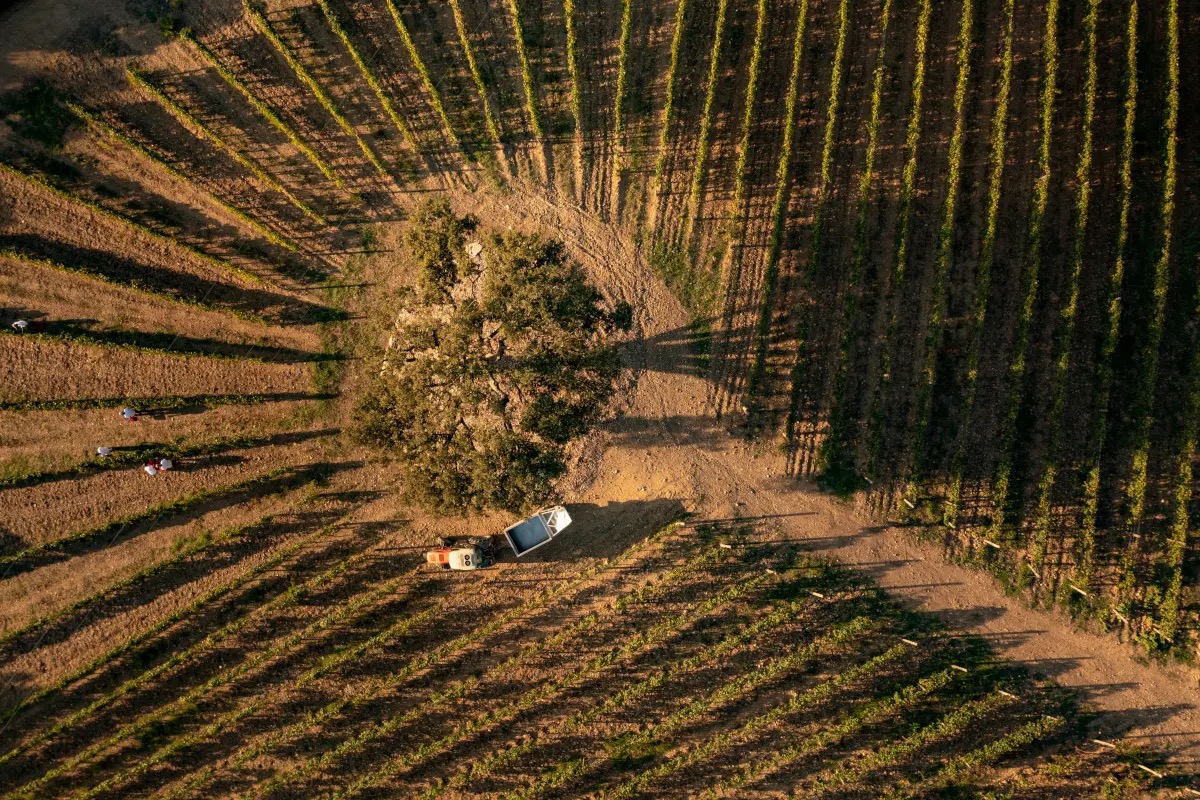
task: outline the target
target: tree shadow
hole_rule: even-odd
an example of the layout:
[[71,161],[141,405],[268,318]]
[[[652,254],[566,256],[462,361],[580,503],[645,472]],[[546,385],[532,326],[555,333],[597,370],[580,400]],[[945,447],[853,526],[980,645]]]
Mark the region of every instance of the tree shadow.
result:
[[651,500],[615,501],[602,506],[592,503],[574,503],[565,505],[572,518],[572,524],[548,543],[521,559],[526,562],[550,562],[573,561],[582,558],[615,558],[634,544],[647,538],[684,513],[682,501],[675,499],[655,499]]

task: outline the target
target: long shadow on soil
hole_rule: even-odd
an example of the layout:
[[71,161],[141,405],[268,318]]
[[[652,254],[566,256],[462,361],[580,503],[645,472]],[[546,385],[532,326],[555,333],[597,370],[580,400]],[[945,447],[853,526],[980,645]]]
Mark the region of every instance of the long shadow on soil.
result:
[[28,257],[46,259],[67,265],[80,272],[131,288],[148,290],[188,302],[210,303],[246,313],[267,314],[282,324],[307,324],[345,319],[345,312],[260,289],[244,288],[131,260],[108,252],[59,242],[34,234],[0,234],[0,250],[11,250]]
[[619,555],[635,543],[648,537],[673,520],[684,515],[684,505],[678,499],[648,499],[610,502],[603,506],[590,503],[568,504],[566,507],[572,518],[572,524],[556,537],[522,560],[528,562],[549,562],[570,561],[592,557],[611,558]]
[[125,406],[136,408],[141,415],[161,419],[171,416],[181,416],[201,413],[223,405],[252,405],[275,402],[320,401],[335,399],[338,394],[325,392],[304,393],[300,392],[273,393],[237,395],[204,395],[152,397],[116,397],[49,400],[11,401],[0,402],[0,410],[19,412],[73,410],[108,408],[120,409]]
[[345,360],[345,356],[335,353],[313,352],[282,346],[272,346],[259,343],[237,343],[211,338],[192,337],[168,332],[109,328],[100,320],[86,318],[68,319],[52,319],[44,312],[28,309],[19,309],[13,314],[11,308],[0,320],[6,329],[17,318],[37,321],[44,319],[44,333],[50,336],[94,345],[112,347],[131,347],[168,353],[210,356],[226,359],[251,360],[272,363],[304,363],[326,361]]
[[181,460],[219,455],[231,450],[294,444],[338,434],[341,429],[322,429],[318,430],[286,432],[254,437],[239,437],[190,445],[161,442],[151,442],[111,448],[112,452],[105,458],[94,458],[64,469],[35,473],[13,480],[0,483],[0,492],[63,480],[81,478],[107,471],[139,466],[147,459],[155,457],[169,457],[175,460],[175,467],[182,472],[190,471],[190,465]]
[[[305,549],[287,568],[270,570],[189,614],[184,621],[138,645],[64,691],[55,694],[35,706],[23,710],[11,732],[15,738],[26,734],[19,724],[20,719],[36,720],[38,729],[52,723],[55,718],[86,705],[208,636],[211,632],[250,613],[275,596],[307,578],[324,571],[377,540],[387,525],[381,524],[355,527],[350,536],[331,538]],[[98,737],[104,737],[121,724],[137,716],[146,705],[157,706],[178,698],[179,683],[169,681],[146,688],[107,708],[70,736],[58,736],[49,746],[51,750],[68,752]],[[365,492],[348,502],[303,512],[255,526],[245,538],[258,543],[248,554],[290,536],[301,536],[332,523],[352,506],[370,499],[377,493]],[[236,638],[188,662],[188,683],[203,684],[209,674],[224,669],[245,645],[245,640]],[[3,705],[12,708],[32,693],[10,684],[0,698]],[[30,756],[24,765],[12,765],[11,777],[17,780],[17,773],[37,769],[45,752]],[[285,623],[272,617],[258,637],[271,637],[286,631],[271,626]],[[95,620],[75,618],[68,636],[94,624]],[[138,594],[123,597],[129,608],[138,606]],[[292,620],[300,625],[308,622],[302,615]],[[140,590],[143,601],[147,593],[144,587]],[[350,582],[349,590],[352,594],[356,583]],[[128,708],[130,701],[138,708]],[[329,597],[330,604],[339,600]],[[336,591],[347,591],[346,585]]]
[[120,520],[3,559],[3,577],[8,578],[55,563],[101,550],[169,525],[187,524],[205,514],[278,493],[309,482],[326,480],[334,473],[361,466],[361,462],[342,462],[337,464],[319,463],[288,468],[278,475],[266,475],[210,493],[199,493],[162,507],[156,507]]

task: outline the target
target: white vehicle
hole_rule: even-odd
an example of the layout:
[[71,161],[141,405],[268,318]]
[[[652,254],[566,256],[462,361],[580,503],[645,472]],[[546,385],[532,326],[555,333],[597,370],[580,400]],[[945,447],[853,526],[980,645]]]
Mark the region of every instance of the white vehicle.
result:
[[540,510],[528,518],[510,526],[503,533],[518,558],[548,542],[571,523],[571,517],[563,505]]

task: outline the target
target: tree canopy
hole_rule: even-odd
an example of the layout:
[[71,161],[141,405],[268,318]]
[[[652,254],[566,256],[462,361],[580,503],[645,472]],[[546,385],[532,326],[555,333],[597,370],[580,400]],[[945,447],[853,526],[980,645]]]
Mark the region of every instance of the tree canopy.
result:
[[552,497],[553,481],[565,471],[564,445],[587,432],[613,393],[621,366],[614,335],[631,327],[633,309],[626,303],[609,304],[557,240],[519,233],[488,234],[481,255],[472,259],[464,249],[465,239],[478,225],[472,218],[456,216],[445,200],[429,202],[416,213],[406,243],[420,270],[414,288],[403,295],[377,379],[359,405],[358,432],[362,439],[396,453],[405,467],[409,499],[441,512],[496,509],[521,512]]

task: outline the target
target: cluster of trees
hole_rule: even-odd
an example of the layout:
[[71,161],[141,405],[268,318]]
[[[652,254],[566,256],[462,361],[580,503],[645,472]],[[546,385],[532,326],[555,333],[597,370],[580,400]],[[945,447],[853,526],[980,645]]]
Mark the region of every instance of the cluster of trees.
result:
[[631,327],[633,309],[626,303],[608,304],[557,240],[516,233],[490,234],[480,255],[468,256],[464,245],[478,221],[456,215],[446,200],[428,202],[415,214],[405,242],[420,271],[414,287],[404,293],[379,376],[359,403],[359,438],[396,454],[405,466],[409,499],[437,511],[500,509],[520,511],[551,497],[553,481],[565,470],[564,445],[588,431],[614,391],[621,364],[613,337]]

